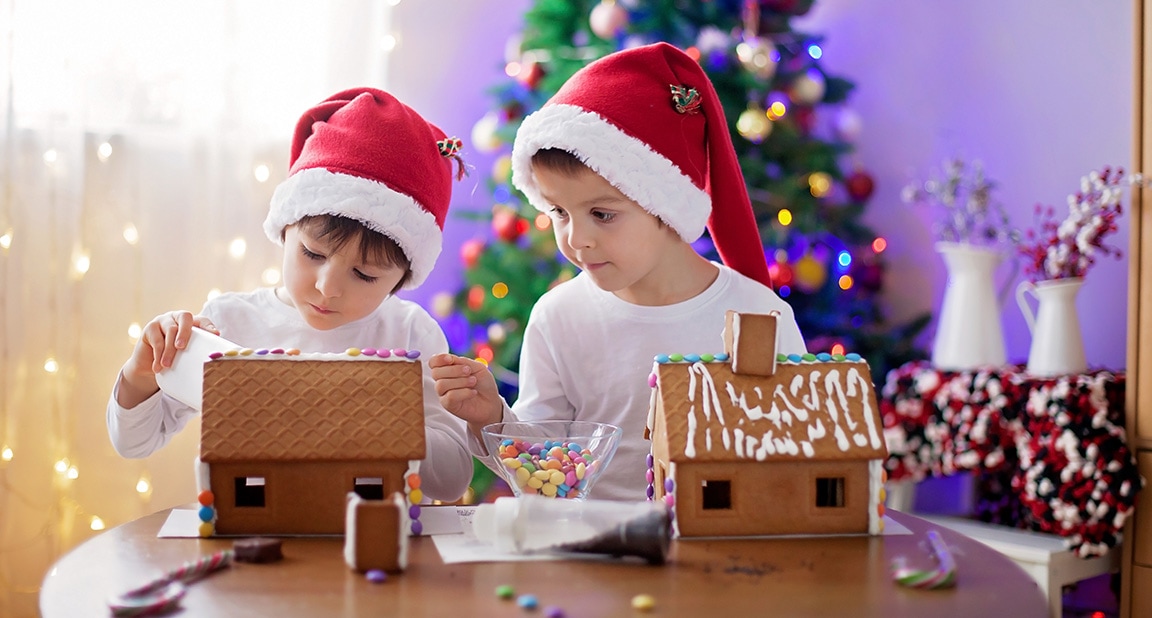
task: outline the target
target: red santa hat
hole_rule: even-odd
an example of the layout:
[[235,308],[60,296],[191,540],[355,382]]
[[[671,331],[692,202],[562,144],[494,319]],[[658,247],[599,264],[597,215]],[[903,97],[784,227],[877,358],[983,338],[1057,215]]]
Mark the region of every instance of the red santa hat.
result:
[[307,216],[332,215],[353,219],[394,240],[410,260],[412,276],[406,287],[416,287],[425,280],[441,251],[443,227],[450,201],[454,159],[459,165],[460,140],[450,137],[390,94],[373,88],[357,88],[338,92],[304,113],[297,124],[291,149],[289,177],[275,189],[264,227],[267,236],[279,245],[284,228]]
[[724,263],[749,277],[770,286],[771,282],[756,221],[716,90],[698,63],[680,50],[664,42],[616,52],[579,70],[541,109],[525,118],[517,133],[512,154],[513,182],[537,209],[546,212],[552,208],[542,198],[532,172],[531,158],[539,150],[552,148],[568,151],[647,211],[661,219],[689,243],[699,239],[706,225]]

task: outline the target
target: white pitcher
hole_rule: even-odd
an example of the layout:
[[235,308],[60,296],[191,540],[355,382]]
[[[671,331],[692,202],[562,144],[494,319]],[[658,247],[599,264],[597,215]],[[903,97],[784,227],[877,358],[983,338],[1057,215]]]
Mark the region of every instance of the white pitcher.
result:
[[993,279],[994,272],[1004,258],[1004,253],[998,248],[951,242],[939,242],[934,246],[942,256],[948,270],[948,280],[932,351],[932,364],[937,368],[947,370],[966,370],[989,365],[1003,365],[1005,361],[1005,347],[1001,324],[1000,305]]
[[[1087,369],[1080,325],[1075,300],[1083,282],[1083,278],[1066,278],[1033,283],[1025,280],[1018,285],[1016,295],[1018,304],[1028,324],[1032,338],[1028,358],[1027,371],[1038,376],[1051,376],[1084,373]],[[1038,307],[1034,315],[1027,298],[1029,293],[1037,297]]]

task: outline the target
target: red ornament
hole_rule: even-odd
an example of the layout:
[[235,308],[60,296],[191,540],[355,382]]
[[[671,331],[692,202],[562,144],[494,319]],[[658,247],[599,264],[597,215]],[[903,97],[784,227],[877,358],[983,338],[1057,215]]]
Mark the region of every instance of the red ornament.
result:
[[463,243],[461,247],[460,254],[461,259],[466,268],[474,268],[485,247],[484,242],[478,239],[473,239]]
[[861,170],[855,170],[845,181],[845,186],[850,197],[857,202],[862,202],[868,199],[874,191],[874,181],[869,175]]
[[517,78],[522,84],[531,89],[535,89],[544,75],[544,71],[539,63],[533,61],[523,64],[517,76]]
[[807,134],[811,132],[815,124],[816,119],[814,110],[810,107],[802,106],[796,106],[787,113],[792,119],[794,123],[802,133]]
[[513,210],[505,208],[500,208],[494,212],[492,222],[492,228],[497,237],[506,242],[510,243],[514,242],[528,230],[528,221],[522,218]]

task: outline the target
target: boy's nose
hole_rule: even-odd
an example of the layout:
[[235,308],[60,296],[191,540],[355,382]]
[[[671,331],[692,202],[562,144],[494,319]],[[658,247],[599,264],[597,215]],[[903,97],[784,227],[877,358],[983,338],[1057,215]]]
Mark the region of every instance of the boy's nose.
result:
[[317,273],[316,284],[316,289],[325,297],[336,297],[340,295],[340,290],[334,274],[323,268]]
[[567,231],[568,243],[573,249],[584,249],[592,247],[594,243],[594,235],[592,226],[574,222],[569,222]]

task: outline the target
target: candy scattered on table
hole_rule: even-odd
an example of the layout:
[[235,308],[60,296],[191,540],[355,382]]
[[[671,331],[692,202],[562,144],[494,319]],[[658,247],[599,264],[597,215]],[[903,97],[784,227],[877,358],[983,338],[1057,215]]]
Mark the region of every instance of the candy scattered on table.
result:
[[528,594],[518,596],[517,601],[518,606],[525,609],[535,609],[538,605],[538,600],[534,595]]
[[933,550],[937,565],[935,569],[915,569],[907,568],[905,557],[899,557],[894,560],[892,577],[898,584],[909,587],[927,589],[949,588],[956,585],[956,564],[950,552],[936,530],[929,530],[927,534],[928,540]]
[[550,606],[545,609],[544,614],[546,618],[565,618],[566,614],[562,608],[555,606]]
[[631,604],[634,609],[641,611],[651,611],[655,606],[655,599],[653,596],[646,594],[638,594],[632,598]]
[[387,574],[383,570],[375,569],[367,571],[365,576],[367,580],[373,583],[384,583],[387,579]]
[[554,441],[547,440],[536,443],[513,439],[505,439],[500,443],[498,455],[502,463],[522,491],[550,497],[575,498],[580,496],[586,486],[588,477],[595,475],[599,462],[589,450],[574,442]]
[[495,589],[495,593],[497,597],[504,599],[510,599],[514,597],[515,593],[513,587],[509,585],[500,585]]

